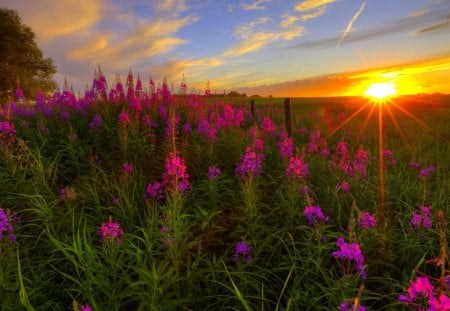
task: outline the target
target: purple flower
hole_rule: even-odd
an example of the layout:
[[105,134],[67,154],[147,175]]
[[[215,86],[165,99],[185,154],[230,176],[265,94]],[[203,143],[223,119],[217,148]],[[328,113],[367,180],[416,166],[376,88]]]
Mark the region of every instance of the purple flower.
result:
[[217,178],[220,174],[221,173],[220,169],[216,166],[209,166],[208,169],[208,178],[209,180],[213,180]]
[[103,241],[108,240],[113,241],[117,243],[119,243],[123,240],[123,236],[124,232],[123,231],[120,227],[120,223],[118,221],[114,221],[113,222],[111,217],[107,223],[102,223],[100,229],[99,227],[98,234],[100,235],[100,239]]
[[261,127],[264,133],[267,134],[272,134],[276,133],[276,127],[273,121],[267,116],[266,116],[262,119],[261,123]]
[[282,134],[281,132],[281,137],[280,141],[278,145],[280,152],[281,157],[286,158],[292,157],[293,155],[294,147],[293,143],[293,139],[283,132]]
[[293,157],[293,155],[290,159],[288,166],[286,170],[285,175],[289,177],[294,177],[294,178],[298,177],[303,178],[307,177],[309,173],[309,168],[308,164],[303,161],[303,157],[299,156]]
[[420,212],[417,212],[413,213],[410,223],[414,230],[418,231],[421,227],[429,229],[432,227],[431,214],[431,210],[432,206],[430,205],[426,205],[428,206],[420,206]]
[[419,178],[425,179],[431,176],[431,174],[435,172],[436,170],[434,166],[429,166],[431,167],[428,167],[419,171]]
[[315,205],[317,206],[306,206],[304,209],[303,213],[306,218],[307,218],[308,222],[309,225],[313,225],[321,223],[328,222],[329,221],[329,217],[325,216],[322,211],[320,207],[321,206]]
[[144,198],[148,201],[153,201],[157,202],[163,199],[163,187],[162,183],[158,182],[153,182],[155,183],[149,183],[146,188],[146,193],[145,191]]
[[100,116],[101,115],[96,114],[93,118],[89,125],[89,128],[95,130],[101,130],[103,128],[103,124],[102,119]]
[[333,156],[333,160],[332,164],[337,167],[343,171],[347,173],[351,173],[352,169],[350,163],[350,158],[347,144],[348,143],[340,141],[342,142],[338,142],[335,152]]
[[409,167],[414,168],[420,168],[420,163],[412,161],[411,160],[408,164]]
[[125,162],[124,164],[123,162],[122,168],[122,172],[127,175],[130,176],[132,176],[133,172],[133,164],[129,162]]
[[345,242],[344,238],[338,238],[336,245],[341,249],[332,253],[332,256],[339,260],[344,267],[345,273],[351,273],[355,271],[359,272],[362,279],[366,279],[366,273],[364,269],[364,257],[358,243],[352,243],[350,244]]
[[3,239],[4,235],[9,235],[9,237],[10,241],[15,242],[16,238],[15,234],[14,233],[14,229],[19,219],[16,212],[6,209],[0,208],[0,243]]
[[345,193],[349,193],[351,189],[350,186],[350,185],[347,181],[343,181],[345,182],[340,183],[336,186],[336,190],[339,191],[341,191]]
[[368,212],[366,211],[362,211],[359,218],[359,225],[361,229],[368,229],[374,227],[375,227],[376,224],[375,217]]
[[368,156],[368,152],[366,151],[361,147],[357,150],[352,163],[352,173],[358,176],[362,177],[366,177],[367,175]]
[[368,309],[364,306],[360,305],[355,309],[354,303],[344,302],[340,305],[340,311],[365,311]]
[[440,294],[440,290],[438,288],[438,293],[435,293],[435,289],[426,275],[422,277],[417,277],[416,281],[410,280],[410,287],[406,289],[405,288],[406,294],[399,295],[398,300],[403,303],[412,304],[416,307],[416,310],[425,310],[419,302],[426,303],[426,310],[433,311],[450,310],[450,298],[444,294]]
[[186,134],[190,134],[192,131],[192,127],[191,123],[186,122],[183,127],[183,133]]
[[131,122],[129,114],[125,111],[121,111],[118,117],[118,120],[119,126],[123,128],[129,125]]
[[236,175],[243,177],[256,176],[260,176],[262,171],[262,155],[253,151],[251,147],[247,147],[246,149],[246,153],[243,155],[241,163],[237,166],[235,171]]
[[235,257],[236,261],[241,262],[251,263],[253,261],[252,254],[253,251],[251,246],[245,242],[244,241],[240,241],[236,244],[235,249]]
[[14,143],[15,139],[15,133],[16,133],[14,124],[7,121],[0,121],[0,146],[6,146]]
[[18,87],[15,92],[15,98],[17,102],[22,102],[24,101],[24,97],[23,90],[19,87]]
[[182,193],[186,192],[189,188],[189,175],[183,158],[171,152],[165,160],[165,171],[163,174],[163,183],[168,191],[172,193],[179,192],[177,193]]
[[82,305],[80,311],[92,311],[92,307],[88,305]]

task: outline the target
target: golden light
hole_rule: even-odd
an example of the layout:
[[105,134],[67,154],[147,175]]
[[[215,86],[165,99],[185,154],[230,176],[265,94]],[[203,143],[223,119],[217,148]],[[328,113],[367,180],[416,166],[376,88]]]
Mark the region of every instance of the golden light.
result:
[[387,82],[382,82],[384,83],[374,83],[370,84],[366,91],[365,90],[364,95],[371,97],[372,97],[378,100],[382,100],[392,96],[396,95],[397,93],[395,86],[391,83]]

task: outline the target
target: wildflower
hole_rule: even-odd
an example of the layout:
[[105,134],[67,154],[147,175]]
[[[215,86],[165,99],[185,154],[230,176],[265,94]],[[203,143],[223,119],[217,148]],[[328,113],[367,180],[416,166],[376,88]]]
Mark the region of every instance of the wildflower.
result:
[[432,206],[430,205],[426,205],[428,206],[420,206],[420,212],[417,212],[413,213],[410,223],[414,230],[418,230],[422,227],[428,229],[432,227],[431,214],[431,210]]
[[217,178],[220,174],[221,173],[220,169],[216,166],[209,166],[208,169],[208,178],[209,180],[213,180]]
[[306,206],[304,209],[303,213],[306,218],[307,218],[308,222],[309,225],[313,225],[318,224],[323,222],[327,222],[329,221],[329,217],[325,216],[322,211],[320,207],[321,206],[315,205],[317,206]]
[[286,170],[285,175],[289,177],[297,177],[304,178],[308,176],[309,170],[308,164],[303,161],[303,157],[299,156],[295,156],[297,157],[290,157],[290,160],[288,166]]
[[123,236],[124,232],[123,231],[120,227],[120,223],[118,221],[114,221],[110,218],[108,222],[106,223],[102,223],[100,229],[99,227],[98,234],[99,234],[102,241],[107,240],[113,241],[117,243],[119,243],[123,240]]
[[364,269],[364,257],[358,243],[347,244],[343,238],[338,238],[336,245],[341,249],[332,253],[332,257],[333,256],[339,260],[344,265],[346,272],[356,271],[359,272],[362,279],[366,279],[366,273]]
[[292,157],[293,155],[294,147],[292,138],[290,138],[285,132],[281,133],[281,137],[280,141],[278,145],[280,152],[281,157],[286,158]]
[[24,97],[23,90],[19,87],[18,87],[15,92],[15,98],[17,102],[22,102],[24,101]]
[[183,158],[175,153],[170,153],[165,160],[165,171],[163,174],[163,182],[166,188],[172,193],[177,192],[182,193],[186,192],[189,188],[189,175]]
[[246,149],[246,153],[243,155],[241,163],[237,166],[235,171],[237,175],[243,177],[256,176],[260,176],[262,170],[261,155],[253,151],[252,148],[248,147]]
[[310,138],[308,144],[307,152],[310,153],[318,153],[319,151],[319,144],[321,141],[321,137],[320,139],[321,134],[320,130],[315,130],[311,133]]
[[361,147],[357,150],[352,163],[352,173],[361,177],[366,177],[367,175],[368,154],[368,152]]
[[183,127],[183,133],[186,134],[190,134],[192,131],[192,127],[191,123],[186,122]]
[[123,128],[127,126],[131,123],[129,114],[125,111],[121,111],[118,117],[118,120],[119,126]]
[[241,262],[251,263],[253,261],[252,254],[253,251],[251,246],[247,243],[243,241],[240,241],[236,244],[235,249],[235,257],[236,261]]
[[340,306],[340,311],[365,311],[368,309],[364,306],[360,305],[359,304],[355,310],[355,305],[352,303],[347,302],[343,302]]
[[80,309],[80,311],[92,311],[92,307],[88,305],[82,305]]
[[90,124],[89,123],[89,128],[95,130],[101,130],[103,128],[103,124],[102,119],[100,116],[101,115],[95,114],[93,118]]
[[415,281],[410,280],[410,287],[405,290],[408,293],[405,295],[399,295],[398,300],[401,302],[409,304],[410,303],[415,303],[413,304],[421,309],[417,310],[425,310],[421,308],[422,306],[417,304],[417,299],[426,303],[428,308],[426,310],[435,311],[442,310],[450,310],[450,298],[444,294],[440,294],[440,290],[438,293],[435,293],[435,289],[426,275],[422,277],[418,277]]
[[0,146],[6,146],[14,143],[15,139],[15,133],[16,133],[14,124],[7,121],[0,121]]
[[308,133],[308,132],[307,128],[303,127],[299,129],[298,132],[300,135],[304,135]]
[[375,217],[368,212],[366,211],[362,211],[360,214],[359,221],[359,225],[361,229],[368,229],[374,227],[375,227],[376,224]]
[[16,212],[6,209],[0,208],[0,243],[3,239],[4,235],[9,235],[9,237],[10,241],[15,242],[16,240],[16,236],[14,233],[14,229],[19,219]]
[[411,160],[408,164],[409,167],[414,168],[420,168],[420,163],[412,161]]
[[342,142],[338,142],[333,158],[333,165],[337,167],[343,171],[347,173],[351,173],[351,169],[349,153],[347,145],[347,144],[348,143],[340,141]]
[[276,127],[273,121],[267,116],[266,116],[262,119],[261,123],[261,127],[264,133],[267,134],[272,134],[276,133]]
[[174,244],[175,243],[175,239],[172,234],[170,228],[165,225],[163,225],[160,229],[160,231],[163,236],[164,237],[160,239],[163,243],[163,248],[167,248]]
[[431,176],[431,174],[435,172],[436,170],[434,166],[429,166],[431,167],[428,167],[419,171],[419,178],[425,179]]
[[67,186],[60,189],[60,199],[65,202],[69,202],[75,200],[76,196],[75,190],[71,187]]
[[153,182],[155,183],[149,183],[146,188],[146,193],[145,191],[144,198],[148,201],[160,201],[163,197],[163,187],[162,183],[158,182]]
[[129,162],[125,162],[124,164],[123,162],[122,168],[122,172],[127,175],[130,176],[132,176],[133,172],[133,164]]
[[351,189],[350,186],[350,185],[347,181],[343,181],[345,182],[340,183],[336,186],[336,190],[339,191],[341,191],[345,193],[349,193]]

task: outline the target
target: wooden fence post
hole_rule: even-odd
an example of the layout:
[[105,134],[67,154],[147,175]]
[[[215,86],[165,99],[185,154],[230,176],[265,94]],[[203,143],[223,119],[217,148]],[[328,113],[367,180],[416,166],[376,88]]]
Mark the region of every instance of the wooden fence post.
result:
[[254,121],[255,119],[255,104],[254,99],[251,99],[250,105],[251,111],[251,115]]
[[285,127],[289,137],[292,137],[292,123],[291,104],[291,98],[285,98],[284,103],[285,121]]

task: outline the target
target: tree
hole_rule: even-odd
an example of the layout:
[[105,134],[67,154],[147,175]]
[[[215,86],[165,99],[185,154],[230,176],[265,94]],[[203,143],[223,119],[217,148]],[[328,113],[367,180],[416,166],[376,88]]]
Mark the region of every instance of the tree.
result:
[[42,52],[37,45],[36,41],[36,37],[31,28],[23,24],[21,19],[17,11],[5,8],[0,8],[0,100],[6,100],[14,97],[15,89],[20,86],[26,98],[34,98],[39,89],[45,92],[54,90],[57,85],[52,76],[56,73],[56,68],[51,58],[45,58]]

